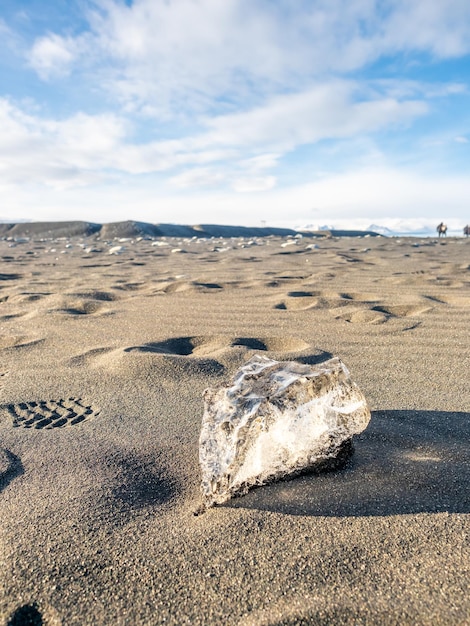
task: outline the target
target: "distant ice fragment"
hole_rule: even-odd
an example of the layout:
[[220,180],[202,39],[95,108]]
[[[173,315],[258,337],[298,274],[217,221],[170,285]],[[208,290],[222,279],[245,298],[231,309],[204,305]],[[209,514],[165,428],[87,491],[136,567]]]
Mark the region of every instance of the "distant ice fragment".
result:
[[252,487],[316,469],[327,461],[337,459],[351,446],[351,438],[365,429],[370,421],[370,412],[364,395],[352,380],[346,367],[337,357],[313,366],[292,361],[280,362],[256,354],[238,370],[229,386],[216,389],[207,389],[204,393],[205,410],[202,420],[199,454],[202,478],[203,509],[225,502],[234,496],[244,494]]
[[114,246],[109,249],[109,254],[112,255],[118,255],[122,253],[125,249],[124,246]]

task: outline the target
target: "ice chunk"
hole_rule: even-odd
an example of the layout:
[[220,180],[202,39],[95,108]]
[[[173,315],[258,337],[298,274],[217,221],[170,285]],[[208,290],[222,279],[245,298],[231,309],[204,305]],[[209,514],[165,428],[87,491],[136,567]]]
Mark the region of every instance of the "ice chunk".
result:
[[204,394],[205,407],[202,423],[199,454],[202,477],[203,508],[222,503],[234,496],[243,494],[251,487],[315,469],[327,460],[336,458],[350,445],[352,436],[364,430],[370,419],[370,413],[364,395],[351,379],[348,368],[336,357],[315,366],[294,362],[279,362],[257,354],[238,370],[229,386],[216,389],[207,389]]
[[112,255],[118,255],[122,253],[125,249],[125,247],[123,246],[114,246],[109,249],[109,254]]

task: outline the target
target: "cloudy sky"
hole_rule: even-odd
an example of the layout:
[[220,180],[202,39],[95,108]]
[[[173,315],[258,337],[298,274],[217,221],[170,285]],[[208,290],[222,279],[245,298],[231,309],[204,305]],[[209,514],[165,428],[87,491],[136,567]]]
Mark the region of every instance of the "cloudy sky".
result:
[[444,219],[456,228],[470,221],[470,2],[466,0],[50,0],[0,0],[0,219],[83,219],[100,222],[130,219],[154,222],[295,225],[419,224]]

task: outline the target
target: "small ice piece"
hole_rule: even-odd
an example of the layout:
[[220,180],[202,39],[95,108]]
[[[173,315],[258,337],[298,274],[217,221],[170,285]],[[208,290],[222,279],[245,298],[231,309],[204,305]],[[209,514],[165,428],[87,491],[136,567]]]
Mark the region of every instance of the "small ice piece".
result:
[[124,246],[114,246],[109,249],[109,254],[112,255],[118,255],[122,253],[125,249]]
[[202,475],[203,510],[245,493],[252,487],[317,469],[328,462],[343,457],[345,449],[352,450],[351,438],[366,428],[370,419],[370,412],[364,395],[351,379],[348,369],[337,357],[316,365],[308,365],[293,361],[279,362],[260,355],[255,355],[235,373],[229,386],[204,391],[205,406],[200,437],[199,457]]

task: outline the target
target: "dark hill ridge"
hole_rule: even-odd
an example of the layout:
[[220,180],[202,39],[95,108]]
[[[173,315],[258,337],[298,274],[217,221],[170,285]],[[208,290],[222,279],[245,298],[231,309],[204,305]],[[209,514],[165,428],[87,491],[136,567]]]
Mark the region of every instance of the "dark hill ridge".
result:
[[108,240],[119,238],[127,238],[146,237],[150,238],[169,237],[193,237],[204,238],[217,237],[221,238],[240,237],[294,236],[298,234],[309,237],[354,236],[378,236],[376,232],[364,231],[299,231],[285,228],[232,226],[226,225],[204,224],[194,226],[171,224],[154,224],[130,220],[130,221],[115,222],[102,224],[78,221],[4,223],[0,225],[0,238],[10,238],[28,237],[34,239],[39,239],[81,237],[93,237]]
[[63,237],[88,236],[98,233],[102,227],[100,224],[78,221],[67,221],[61,222],[32,222],[10,223],[0,224],[0,237],[7,237],[54,238]]

